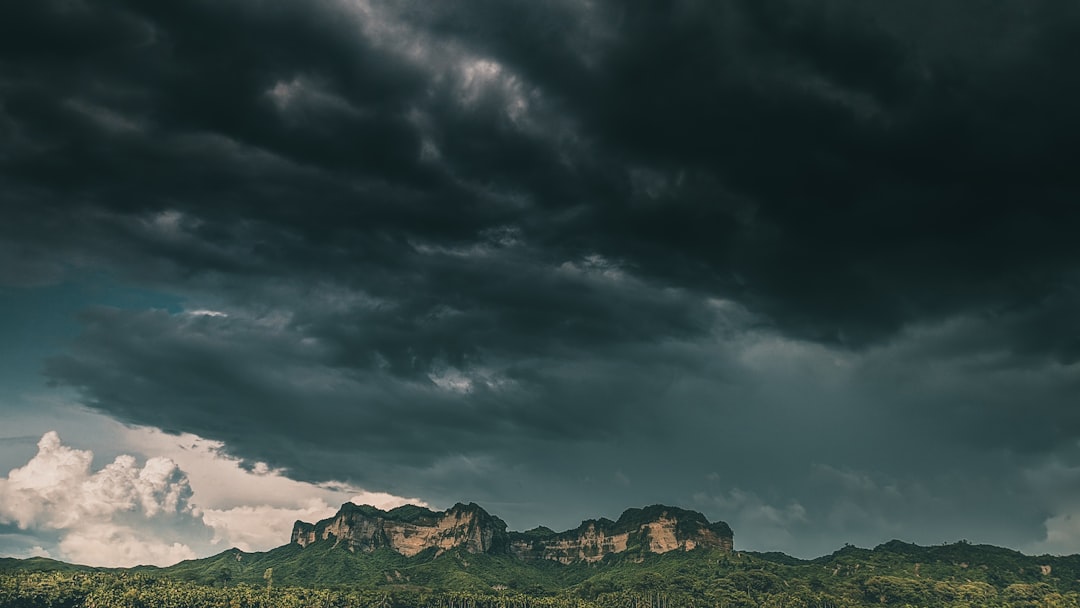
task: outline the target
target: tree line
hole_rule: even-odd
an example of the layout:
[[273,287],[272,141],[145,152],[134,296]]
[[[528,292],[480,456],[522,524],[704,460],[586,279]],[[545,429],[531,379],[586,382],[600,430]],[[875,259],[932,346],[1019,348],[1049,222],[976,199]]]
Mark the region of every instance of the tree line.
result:
[[0,608],[863,608],[872,606],[954,608],[1080,608],[1080,594],[1073,591],[1061,592],[1044,583],[1014,583],[1000,589],[984,582],[946,581],[890,576],[870,576],[828,589],[815,585],[813,580],[785,580],[763,571],[759,576],[724,578],[712,581],[683,581],[687,589],[650,577],[623,590],[578,590],[544,596],[494,590],[490,593],[444,591],[438,592],[406,588],[331,589],[273,585],[273,571],[266,572],[266,584],[210,585],[142,573],[120,572],[20,572],[0,573]]

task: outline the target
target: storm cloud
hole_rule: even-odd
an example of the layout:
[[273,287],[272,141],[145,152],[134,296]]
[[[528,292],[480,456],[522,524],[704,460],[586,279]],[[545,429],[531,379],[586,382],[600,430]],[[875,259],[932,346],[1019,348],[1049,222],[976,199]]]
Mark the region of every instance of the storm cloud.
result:
[[1080,360],[1080,177],[1074,162],[1080,141],[1080,10],[1073,3],[1008,0],[990,3],[757,0],[710,2],[475,2],[451,5],[370,0],[156,4],[49,0],[0,8],[0,283],[19,291],[78,281],[137,286],[180,305],[82,306],[79,333],[41,364],[50,383],[75,390],[82,405],[122,421],[217,440],[234,456],[280,467],[298,480],[345,482],[443,505],[474,499],[518,527],[563,526],[649,502],[679,503],[732,523],[739,546],[813,554],[850,542],[980,540],[1058,551],[1080,551],[1080,535],[1060,524],[1080,503],[1065,487],[1079,466]]

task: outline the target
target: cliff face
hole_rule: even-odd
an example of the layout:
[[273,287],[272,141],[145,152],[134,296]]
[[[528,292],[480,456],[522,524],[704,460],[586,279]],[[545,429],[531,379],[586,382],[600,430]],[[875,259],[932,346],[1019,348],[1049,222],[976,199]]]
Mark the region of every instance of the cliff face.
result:
[[403,555],[413,556],[433,546],[439,554],[449,549],[459,547],[471,553],[504,553],[507,545],[506,524],[501,520],[492,516],[475,504],[466,505],[458,504],[444,512],[434,512],[425,508],[408,505],[387,512],[368,506],[359,506],[346,502],[335,516],[314,524],[298,521],[294,525],[291,541],[304,547],[318,540],[333,539],[337,543],[346,545],[349,550],[370,552],[382,547],[387,547]]
[[605,519],[585,521],[576,529],[560,533],[539,529],[525,533],[512,533],[510,539],[510,553],[522,559],[545,559],[568,563],[579,561],[593,562],[601,560],[605,555],[631,550],[660,553],[676,550],[691,550],[699,547],[718,548],[730,552],[733,547],[733,535],[726,523],[720,522],[711,525],[701,513],[659,505],[639,509],[629,509],[615,522]]
[[587,520],[575,529],[559,533],[542,527],[523,533],[507,533],[505,523],[474,504],[458,504],[443,513],[409,505],[388,511],[346,503],[335,516],[314,524],[298,521],[294,525],[291,542],[304,546],[320,540],[332,540],[337,544],[344,544],[349,550],[371,552],[383,546],[407,556],[412,556],[433,547],[437,555],[457,547],[471,553],[509,554],[524,560],[553,560],[565,563],[578,561],[595,562],[610,554],[631,550],[657,553],[706,547],[732,551],[732,531],[724,522],[711,523],[700,513],[659,505],[638,509],[628,509],[616,522],[607,519]]

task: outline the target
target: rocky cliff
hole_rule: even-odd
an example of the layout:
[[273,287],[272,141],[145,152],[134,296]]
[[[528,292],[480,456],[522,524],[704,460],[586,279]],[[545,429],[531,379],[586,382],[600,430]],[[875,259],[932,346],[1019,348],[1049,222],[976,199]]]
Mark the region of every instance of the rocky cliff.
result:
[[575,529],[560,533],[544,528],[535,529],[525,533],[510,533],[510,553],[522,559],[546,559],[569,563],[576,561],[600,561],[605,555],[627,551],[662,553],[674,550],[690,550],[700,547],[717,548],[732,551],[733,533],[725,522],[710,523],[701,513],[660,505],[655,505],[641,509],[628,509],[616,522],[607,519],[587,520]]
[[732,531],[725,522],[710,523],[701,513],[659,505],[625,511],[617,521],[605,519],[587,520],[573,530],[558,532],[543,527],[525,532],[507,532],[505,523],[474,504],[457,504],[442,513],[409,504],[386,512],[370,506],[345,503],[335,516],[313,524],[299,521],[294,524],[291,542],[306,546],[317,541],[330,540],[353,551],[371,552],[383,547],[411,557],[432,548],[437,555],[456,547],[470,553],[508,554],[524,560],[555,560],[563,563],[599,561],[609,554],[627,551],[661,553],[707,547],[732,551]]
[[429,548],[436,548],[437,555],[451,548],[460,547],[471,553],[505,553],[507,546],[506,524],[474,504],[457,504],[443,512],[434,512],[426,508],[408,505],[385,511],[370,506],[345,503],[334,517],[312,524],[300,521],[295,522],[291,542],[306,546],[318,540],[331,539],[353,551],[371,552],[381,547],[387,547],[405,556],[413,556]]

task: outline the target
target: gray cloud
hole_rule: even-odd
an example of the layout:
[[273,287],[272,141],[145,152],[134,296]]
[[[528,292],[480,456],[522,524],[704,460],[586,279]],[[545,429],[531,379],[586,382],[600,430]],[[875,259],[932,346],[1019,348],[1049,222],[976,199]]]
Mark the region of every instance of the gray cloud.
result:
[[[290,474],[309,479],[347,479],[363,485],[448,503],[464,495],[490,504],[513,523],[567,525],[585,514],[614,512],[628,503],[663,501],[692,504],[745,530],[745,546],[811,553],[827,551],[838,542],[872,543],[896,535],[927,542],[964,537],[1021,545],[1039,537],[1050,508],[1069,502],[1036,477],[1080,456],[1066,439],[1078,432],[1064,413],[1075,386],[1075,369],[1057,364],[1032,368],[1024,358],[973,347],[950,353],[939,345],[985,327],[963,323],[913,332],[887,347],[861,354],[788,338],[770,330],[719,330],[686,340],[626,344],[599,359],[592,348],[564,349],[555,357],[477,357],[457,366],[436,359],[425,375],[397,375],[378,365],[343,367],[322,339],[275,319],[141,312],[98,310],[84,321],[87,329],[66,356],[51,359],[48,374],[80,389],[90,405],[126,420],[221,438],[235,454],[290,467]],[[551,512],[553,496],[565,512]]]
[[[0,281],[24,289],[99,273],[183,300],[185,311],[95,308],[82,314],[82,335],[45,365],[52,382],[77,389],[87,405],[123,420],[223,440],[232,454],[281,466],[303,480],[339,479],[437,502],[477,498],[514,522],[568,526],[584,515],[652,501],[699,503],[713,516],[739,519],[763,545],[803,552],[920,529],[1024,544],[1075,503],[1046,490],[1020,498],[1042,471],[1076,466],[1078,322],[1079,215],[1069,203],[1080,188],[1069,160],[1077,142],[1077,9],[1066,3],[1001,2],[977,13],[939,2],[880,4],[791,0],[614,4],[479,2],[454,7],[378,2],[147,5],[116,0],[102,3],[44,2],[2,8],[0,31],[0,252],[11,252]],[[553,515],[555,501],[574,513]]]

